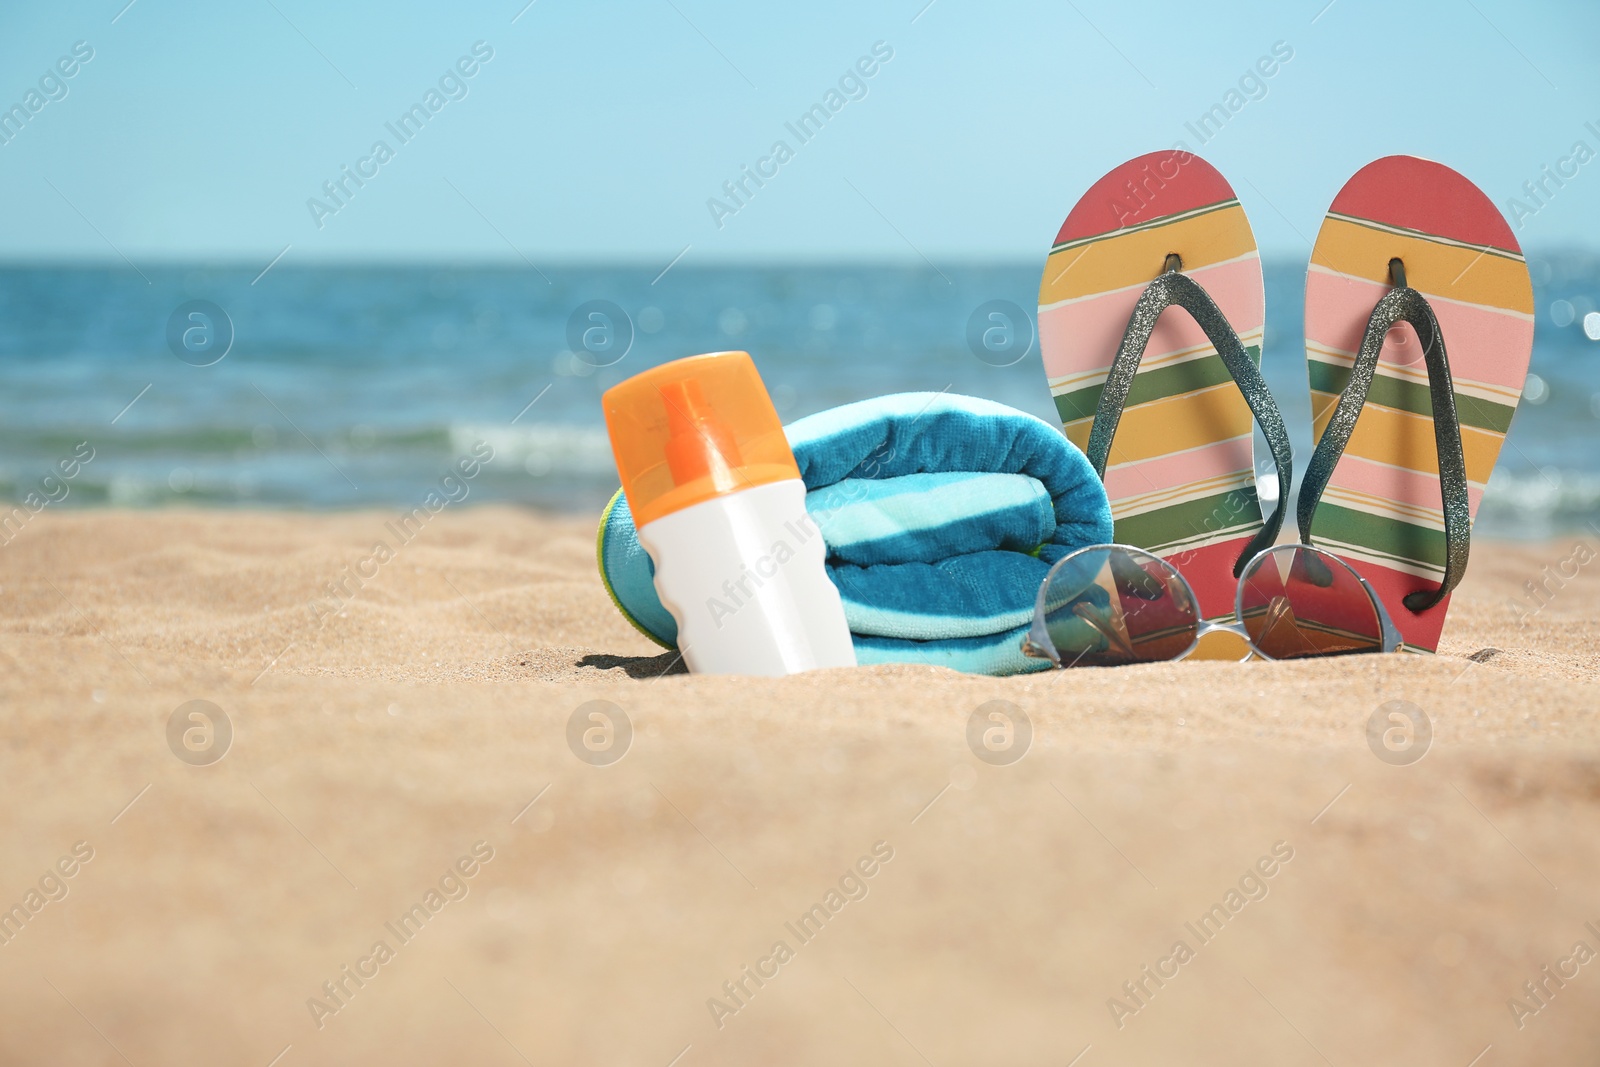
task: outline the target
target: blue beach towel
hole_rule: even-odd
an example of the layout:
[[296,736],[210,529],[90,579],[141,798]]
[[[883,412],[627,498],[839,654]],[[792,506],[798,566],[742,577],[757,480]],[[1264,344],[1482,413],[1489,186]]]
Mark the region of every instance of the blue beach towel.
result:
[[[858,402],[803,418],[785,429],[808,492],[806,505],[828,548],[827,571],[840,591],[860,664],[905,663],[940,665],[967,672],[1004,675],[1048,667],[1047,661],[1025,659],[1020,651],[1039,585],[1051,564],[1075,548],[1112,540],[1112,518],[1104,489],[1084,455],[1051,424],[992,401],[950,394],[908,393]],[[676,624],[654,592],[652,563],[639,543],[626,500],[620,490],[602,516],[597,547],[601,574],[617,606],[637,628],[666,648],[675,648]]]

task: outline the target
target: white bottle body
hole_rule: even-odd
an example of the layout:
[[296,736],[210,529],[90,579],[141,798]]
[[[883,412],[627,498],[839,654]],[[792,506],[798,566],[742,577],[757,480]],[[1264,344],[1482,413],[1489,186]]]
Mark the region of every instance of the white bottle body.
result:
[[840,595],[825,571],[826,549],[818,528],[805,509],[805,486],[799,478],[765,484],[691,505],[639,527],[637,536],[655,564],[654,584],[661,601],[678,623],[678,644],[688,668],[695,673],[781,676],[818,668],[857,665]]

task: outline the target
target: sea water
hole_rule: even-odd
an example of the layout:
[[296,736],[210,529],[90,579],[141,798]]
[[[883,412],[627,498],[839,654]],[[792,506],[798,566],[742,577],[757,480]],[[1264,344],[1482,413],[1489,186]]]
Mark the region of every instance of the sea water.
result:
[[[1030,316],[1036,304],[1039,264],[696,266],[686,264],[582,267],[367,266],[113,267],[21,266],[0,267],[0,499],[49,499],[55,507],[415,508],[433,492],[455,503],[499,502],[594,515],[617,486],[598,400],[603,389],[649,366],[696,352],[741,348],[752,352],[785,421],[842,403],[897,391],[946,391],[988,397],[1054,421]],[[1575,531],[1600,518],[1600,339],[1600,255],[1574,252],[1531,257],[1538,320],[1532,379],[1483,505],[1479,533],[1531,538]],[[1310,454],[1309,403],[1302,344],[1304,264],[1268,262],[1264,372],[1290,427],[1299,472]],[[218,308],[226,321],[191,317],[197,300]],[[460,477],[460,463],[485,455],[473,478]]]

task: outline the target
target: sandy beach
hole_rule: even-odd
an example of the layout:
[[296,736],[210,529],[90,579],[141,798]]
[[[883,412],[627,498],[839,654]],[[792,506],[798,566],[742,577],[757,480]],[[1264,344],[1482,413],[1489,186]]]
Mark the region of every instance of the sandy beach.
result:
[[[386,560],[372,558],[389,513],[44,512],[1,550],[0,908],[23,911],[0,931],[0,1062],[68,1064],[749,1064],[1578,1064],[1600,1047],[1600,676],[1600,565],[1558,576],[1579,538],[1532,545],[1478,542],[1437,657],[1390,656],[1285,664],[1201,662],[996,679],[925,668],[861,668],[776,680],[690,677],[614,612],[594,572],[592,521],[486,507],[442,513]],[[1031,747],[1006,766],[980,760],[966,740],[973,711],[995,700],[1013,703],[1032,725]],[[1368,719],[1390,701],[1419,707],[1433,733],[1420,760],[1380,759],[1368,744]],[[587,701],[613,702],[632,725],[624,756],[606,765],[569,744],[569,718]],[[201,699],[225,714],[226,755],[168,732],[175,709]],[[1527,581],[1553,589],[1535,612]]]

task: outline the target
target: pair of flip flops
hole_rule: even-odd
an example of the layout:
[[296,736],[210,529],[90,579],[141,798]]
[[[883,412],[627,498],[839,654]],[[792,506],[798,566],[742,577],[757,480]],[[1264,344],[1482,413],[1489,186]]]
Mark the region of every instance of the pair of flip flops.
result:
[[[1265,320],[1263,277],[1255,240],[1238,198],[1218,171],[1193,154],[1173,149],[1130,160],[1093,185],[1067,217],[1049,254],[1041,283],[1038,324],[1045,371],[1065,432],[1101,473],[1111,503],[1116,539],[1169,559],[1190,579],[1207,619],[1231,615],[1238,568],[1278,538],[1286,511],[1294,502],[1300,541],[1332,551],[1364,575],[1387,605],[1409,650],[1436,650],[1452,590],[1465,571],[1472,521],[1521,394],[1533,345],[1533,301],[1530,274],[1511,229],[1489,198],[1462,175],[1438,163],[1409,156],[1384,157],[1359,170],[1335,196],[1313,249],[1306,287],[1305,334],[1316,446],[1297,503],[1293,500],[1288,433],[1259,372]],[[1258,498],[1252,424],[1263,430],[1277,475],[1278,499],[1266,518]]]

